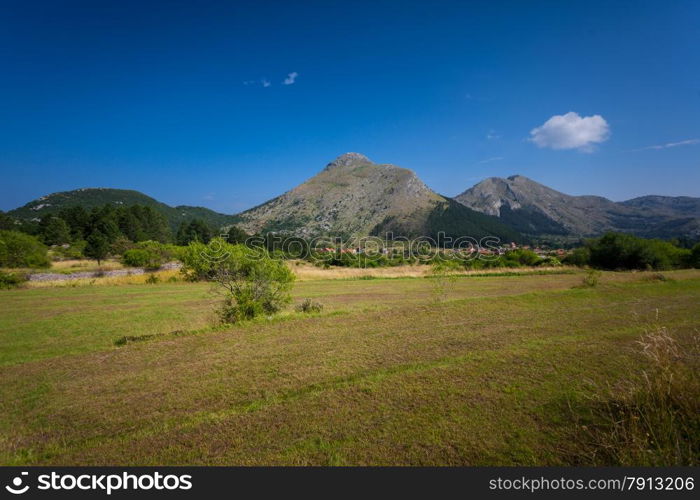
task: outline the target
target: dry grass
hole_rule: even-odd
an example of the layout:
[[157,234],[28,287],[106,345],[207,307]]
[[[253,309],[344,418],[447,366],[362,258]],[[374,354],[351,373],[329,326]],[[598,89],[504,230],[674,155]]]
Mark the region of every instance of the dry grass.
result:
[[93,271],[102,270],[107,271],[111,270],[124,269],[123,264],[117,259],[107,259],[98,265],[97,261],[81,259],[69,259],[71,260],[54,261],[47,272],[66,271],[76,272],[81,271]]
[[600,465],[695,466],[700,465],[700,335],[697,330],[681,335],[672,335],[668,328],[655,323],[645,328],[645,332],[636,343],[640,356],[641,371],[637,368],[631,369],[628,376],[594,395],[592,399],[590,433],[588,459],[591,463]]
[[[290,261],[289,265],[300,281],[315,280],[338,279],[385,278],[413,278],[430,276],[432,272],[430,265],[408,265],[393,267],[367,268],[333,267],[326,269],[312,265],[304,261]],[[529,274],[535,272],[550,273],[559,272],[563,273],[575,272],[575,268],[563,267],[536,267],[538,268],[492,269],[469,271],[460,271],[453,273],[461,276],[480,275],[498,275],[506,272],[510,274]]]

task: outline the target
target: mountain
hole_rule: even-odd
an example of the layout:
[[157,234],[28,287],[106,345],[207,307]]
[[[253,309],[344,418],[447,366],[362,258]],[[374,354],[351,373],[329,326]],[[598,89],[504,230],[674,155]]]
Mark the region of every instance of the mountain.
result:
[[675,197],[648,195],[621,202],[624,205],[646,210],[652,210],[656,213],[674,216],[700,217],[700,198],[696,198],[683,196]]
[[441,230],[450,236],[471,236],[477,238],[492,235],[508,241],[520,239],[520,235],[494,217],[478,213],[432,191],[411,171],[391,164],[375,164],[362,154],[348,153],[338,157],[312,178],[280,196],[240,214],[240,227],[250,233],[259,233],[271,231],[304,237],[329,236],[347,237],[352,236],[383,235],[390,231],[396,236],[414,237],[419,235],[435,237]]
[[36,221],[47,215],[58,212],[63,208],[75,206],[81,206],[87,210],[109,204],[120,206],[142,205],[154,208],[166,217],[172,229],[176,229],[181,222],[189,221],[195,219],[202,219],[215,228],[235,223],[238,219],[234,216],[222,214],[203,207],[182,206],[172,207],[137,191],[106,188],[84,188],[75,190],[50,194],[32,201],[19,208],[9,211],[8,215],[17,219],[31,221]]
[[562,193],[520,175],[515,175],[505,179],[495,177],[486,179],[454,198],[465,206],[482,213],[499,217],[501,221],[524,234],[536,236],[569,236],[578,237],[599,235],[607,231],[627,232],[647,237],[679,237],[700,238],[700,198],[646,196],[622,202],[615,202],[599,196],[573,196]]

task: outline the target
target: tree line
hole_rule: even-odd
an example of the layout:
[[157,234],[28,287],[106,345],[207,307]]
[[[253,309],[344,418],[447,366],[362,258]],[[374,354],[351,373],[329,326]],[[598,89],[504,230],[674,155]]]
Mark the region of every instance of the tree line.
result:
[[[100,262],[110,255],[122,255],[139,243],[148,242],[185,246],[194,241],[209,243],[214,236],[223,235],[221,230],[209,226],[205,221],[197,219],[181,223],[173,234],[165,216],[151,207],[142,205],[120,206],[106,204],[88,211],[82,206],[67,207],[32,222],[18,221],[0,211],[0,248],[0,267],[46,267],[50,261],[45,257],[47,248],[51,247],[58,256],[68,258],[88,257]],[[244,241],[247,235],[235,226],[229,230],[235,241]],[[13,258],[1,258],[9,252]]]

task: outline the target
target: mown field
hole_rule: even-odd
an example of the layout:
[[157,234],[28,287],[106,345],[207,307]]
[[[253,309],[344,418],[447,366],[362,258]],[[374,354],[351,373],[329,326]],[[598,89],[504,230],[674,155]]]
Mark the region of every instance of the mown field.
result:
[[[661,324],[681,340],[700,332],[700,271],[666,272],[667,281],[654,280],[650,273],[604,273],[597,288],[581,288],[582,273],[457,278],[438,303],[431,278],[306,280],[294,285],[294,302],[310,297],[325,304],[322,314],[309,315],[288,311],[276,317],[232,327],[214,327],[213,307],[218,299],[207,284],[175,283],[148,285],[54,287],[0,291],[0,464],[198,464],[381,465],[572,464],[597,462],[584,410],[591,396],[643,369],[636,341],[652,324]],[[114,345],[121,337],[151,335],[147,340]]]

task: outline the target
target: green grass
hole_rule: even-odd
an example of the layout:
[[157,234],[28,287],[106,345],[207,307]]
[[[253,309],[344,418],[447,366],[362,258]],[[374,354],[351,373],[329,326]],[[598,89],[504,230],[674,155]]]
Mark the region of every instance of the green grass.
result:
[[[17,290],[0,292],[0,464],[235,464],[350,465],[571,464],[590,451],[590,442],[570,409],[589,401],[591,385],[615,384],[639,366],[634,343],[658,309],[661,323],[681,337],[691,335],[699,328],[700,272],[667,273],[674,280],[651,282],[634,273],[605,273],[596,288],[580,289],[582,275],[549,275],[472,277],[456,280],[443,303],[433,301],[429,279],[300,281],[295,288],[295,303],[307,297],[325,304],[321,314],[305,315],[288,311],[273,320],[256,320],[237,327],[212,328],[212,300],[207,284],[175,284]],[[147,336],[148,340],[114,346],[118,338]]]

